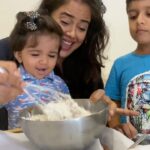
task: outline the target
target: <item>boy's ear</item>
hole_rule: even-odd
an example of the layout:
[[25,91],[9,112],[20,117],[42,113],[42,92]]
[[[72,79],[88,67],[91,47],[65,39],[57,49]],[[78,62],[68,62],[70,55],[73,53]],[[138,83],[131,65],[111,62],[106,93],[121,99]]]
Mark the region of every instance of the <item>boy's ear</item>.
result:
[[14,53],[14,55],[16,59],[19,63],[22,63],[22,59],[21,52],[18,52],[18,51]]

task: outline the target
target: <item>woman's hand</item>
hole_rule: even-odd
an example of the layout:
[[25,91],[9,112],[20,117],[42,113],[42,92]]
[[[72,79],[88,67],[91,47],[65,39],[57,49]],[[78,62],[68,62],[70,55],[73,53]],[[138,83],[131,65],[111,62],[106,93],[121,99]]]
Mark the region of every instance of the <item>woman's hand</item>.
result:
[[115,111],[117,107],[117,105],[107,96],[105,94],[104,90],[100,89],[99,89],[95,91],[94,91],[90,97],[90,100],[93,102],[97,102],[95,101],[101,100],[108,105],[109,109],[109,116],[108,121],[111,120],[111,117],[114,116]]
[[128,123],[122,124],[119,125],[114,128],[127,136],[127,137],[131,139],[135,137],[136,137],[137,133],[137,131],[133,125],[129,122]]
[[19,72],[17,71],[17,67],[15,63],[10,61],[0,61],[0,67],[2,67],[6,68],[7,71],[3,73],[1,71],[0,76],[0,104],[4,104],[15,98],[20,94],[23,92],[22,89],[22,84],[21,79],[19,75]]
[[97,100],[101,100],[107,104],[108,104],[109,110],[109,116],[108,121],[112,120],[111,119],[116,113],[120,115],[132,116],[136,116],[139,115],[139,112],[134,111],[127,109],[118,108],[115,102],[112,101],[109,97],[105,95],[105,91],[101,89],[99,89],[92,93],[91,97],[90,95],[90,99],[92,102],[96,102]]

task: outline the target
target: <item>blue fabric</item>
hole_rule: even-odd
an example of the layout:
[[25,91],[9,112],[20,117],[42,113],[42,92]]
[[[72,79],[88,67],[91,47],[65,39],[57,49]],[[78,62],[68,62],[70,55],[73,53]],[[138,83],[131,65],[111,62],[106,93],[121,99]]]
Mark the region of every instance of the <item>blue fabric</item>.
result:
[[[43,100],[43,101],[48,102],[52,100],[54,95],[53,92],[49,92],[52,90],[50,89],[54,90],[67,94],[69,94],[69,90],[67,86],[61,78],[55,75],[53,71],[47,76],[44,78],[39,80],[34,77],[26,72],[22,66],[19,68],[22,76],[22,80],[26,82],[27,83],[31,83],[31,84],[43,87],[44,90],[45,87],[45,92],[43,89],[42,92],[37,90],[38,89],[31,88],[29,92],[30,92],[31,96],[32,94],[36,94],[34,95],[39,98],[36,100],[38,101],[38,99]],[[19,120],[19,112],[24,109],[30,107],[31,107],[37,103],[35,100],[31,99],[28,95],[24,93],[25,94],[20,95],[14,100],[13,100],[5,106],[8,111],[8,119],[9,129],[20,127]]]
[[[134,53],[130,53],[128,54],[123,56],[116,59],[113,65],[105,87],[106,95],[110,97],[113,100],[120,101],[121,103],[121,107],[124,108],[125,108],[126,94],[126,89],[129,82],[133,77],[137,75],[150,70],[150,55],[138,55]],[[127,120],[125,116],[122,116],[121,119],[121,123],[126,123]]]

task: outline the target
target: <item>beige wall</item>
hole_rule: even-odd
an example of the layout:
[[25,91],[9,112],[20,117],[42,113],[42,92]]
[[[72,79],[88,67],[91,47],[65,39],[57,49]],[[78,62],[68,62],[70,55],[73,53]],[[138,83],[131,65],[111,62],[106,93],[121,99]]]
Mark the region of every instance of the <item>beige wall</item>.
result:
[[[107,8],[107,11],[104,17],[105,17],[106,23],[110,31],[111,39],[110,37],[110,42],[108,47],[106,53],[107,54],[109,59],[105,62],[105,68],[103,71],[104,80],[106,80],[113,62],[118,56],[122,55],[131,51],[135,48],[135,44],[131,38],[129,34],[128,27],[127,17],[125,9],[125,0],[103,0]],[[15,16],[18,11],[32,10],[38,7],[39,3],[42,0],[0,0],[0,38],[2,38],[8,36],[14,25],[15,21],[16,21]]]
[[8,36],[14,25],[16,21],[16,20],[15,16],[17,12],[22,11],[24,11],[36,9],[39,4],[39,2],[42,0],[0,0],[0,38],[2,38]]
[[105,81],[106,81],[108,75],[114,60],[118,57],[125,54],[130,52],[134,50],[136,46],[136,44],[132,39],[130,36],[128,26],[128,20],[126,12],[126,0],[103,0],[105,5],[106,5],[107,9],[105,16],[106,23],[109,29],[110,33],[110,42],[107,50],[106,53],[108,56],[108,60],[105,61],[105,65],[106,67],[103,72],[103,76]]

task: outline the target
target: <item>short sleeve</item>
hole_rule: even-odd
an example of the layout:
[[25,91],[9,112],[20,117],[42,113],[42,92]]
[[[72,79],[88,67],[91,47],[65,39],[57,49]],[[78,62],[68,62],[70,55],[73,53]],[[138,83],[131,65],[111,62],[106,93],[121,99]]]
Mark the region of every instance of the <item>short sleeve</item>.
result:
[[119,83],[120,78],[119,75],[117,68],[116,63],[114,63],[111,69],[108,79],[106,83],[105,89],[106,95],[110,97],[111,99],[116,100],[121,100],[120,90]]

